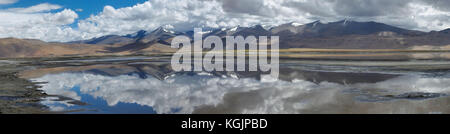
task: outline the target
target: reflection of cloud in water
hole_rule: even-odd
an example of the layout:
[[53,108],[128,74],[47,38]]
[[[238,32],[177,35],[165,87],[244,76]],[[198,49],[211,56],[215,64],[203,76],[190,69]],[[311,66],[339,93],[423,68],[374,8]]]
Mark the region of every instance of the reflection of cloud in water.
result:
[[442,77],[424,77],[416,75],[405,75],[407,76],[402,76],[381,82],[376,83],[372,84],[355,84],[355,87],[361,88],[365,88],[370,89],[368,88],[384,89],[391,90],[397,92],[421,92],[442,93],[450,93],[450,78]]
[[[142,79],[135,75],[124,75],[112,77],[85,73],[63,73],[59,74],[51,74],[33,80],[50,82],[41,89],[49,94],[60,95],[80,100],[81,97],[70,89],[76,86],[80,87],[80,92],[86,94],[106,100],[107,104],[111,106],[115,105],[120,102],[125,103],[134,103],[151,107],[158,113],[173,113],[175,108],[177,113],[288,113],[311,112],[320,112],[310,110],[314,108],[321,110],[333,110],[337,113],[342,112],[351,112],[351,109],[358,110],[359,108],[372,109],[372,113],[377,110],[373,110],[376,105],[362,104],[356,104],[351,95],[345,95],[342,91],[347,89],[358,88],[362,90],[381,89],[394,90],[402,92],[449,92],[450,79],[446,78],[424,78],[413,76],[404,76],[381,82],[375,83],[344,85],[327,82],[322,82],[318,84],[307,81],[295,79],[291,81],[273,81],[264,78],[260,81],[252,78],[235,79],[230,77],[226,78],[204,75],[182,75],[171,77],[165,80],[161,80],[151,77],[146,79]],[[384,110],[393,107],[385,106]]]
[[[50,82],[42,88],[46,93],[64,96],[80,100],[80,96],[69,89],[79,85],[81,93],[92,95],[94,97],[100,97],[106,100],[108,104],[112,106],[120,102],[131,103],[152,106],[157,113],[170,113],[171,109],[177,108],[181,108],[180,113],[191,113],[195,107],[203,105],[215,105],[221,103],[224,95],[231,92],[245,92],[255,90],[266,90],[270,92],[260,95],[264,95],[264,101],[271,106],[261,109],[269,112],[272,110],[280,109],[278,105],[272,105],[282,103],[283,99],[289,98],[308,91],[308,90],[317,88],[318,85],[310,82],[299,80],[295,80],[295,82],[278,81],[272,82],[260,81],[250,78],[239,79],[229,78],[222,78],[211,76],[190,76],[186,75],[171,77],[163,81],[150,77],[146,79],[142,79],[136,76],[131,76],[125,75],[114,77],[83,73],[64,73],[60,74],[51,74],[34,80],[39,81],[45,81]],[[324,83],[320,87],[336,87],[336,84]]]

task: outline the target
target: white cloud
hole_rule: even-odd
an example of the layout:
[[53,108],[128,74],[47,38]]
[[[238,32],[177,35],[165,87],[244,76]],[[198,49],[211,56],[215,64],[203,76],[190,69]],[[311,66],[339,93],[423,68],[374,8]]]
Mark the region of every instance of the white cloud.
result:
[[19,0],[0,0],[0,5],[5,4],[12,4],[17,2]]
[[[305,18],[305,16],[297,14],[294,10],[288,9],[278,9],[280,5],[272,1],[264,1],[262,5],[272,10],[269,11],[261,10],[261,12],[256,14],[242,13],[226,12],[222,7],[222,3],[218,1],[208,1],[174,0],[156,0],[154,1],[150,1],[130,7],[116,9],[110,6],[105,6],[102,12],[85,20],[81,21],[78,25],[80,30],[87,33],[88,37],[105,35],[106,34],[126,34],[140,30],[152,30],[162,25],[169,24],[173,25],[177,31],[191,30],[195,27],[211,27],[215,28],[224,27],[230,27],[239,25],[244,26],[249,26],[259,24],[274,25],[292,21],[298,21],[304,23],[312,21]],[[277,13],[281,14],[283,15],[277,15]]]
[[[191,29],[195,26],[220,27],[217,23],[212,23],[209,21],[219,21],[224,19],[225,13],[220,8],[216,10],[214,9],[221,6],[218,2],[210,1],[194,1],[180,0],[174,1],[160,0],[156,0],[151,2],[147,2],[130,7],[116,9],[111,6],[105,6],[102,12],[85,20],[81,21],[78,25],[80,30],[96,36],[107,34],[125,34],[139,30],[152,30],[162,25],[171,24],[176,27],[186,30]],[[222,26],[226,25],[224,22]]]
[[[176,113],[192,113],[198,106],[213,105],[217,105],[224,102],[223,97],[229,93],[249,92],[253,91],[260,92],[262,96],[249,96],[252,97],[262,97],[267,100],[255,103],[255,108],[244,108],[239,111],[246,113],[295,113],[299,109],[305,107],[292,107],[295,105],[285,105],[292,102],[288,99],[299,95],[306,94],[311,90],[319,89],[316,87],[325,88],[338,89],[339,85],[330,83],[315,84],[311,82],[300,80],[293,82],[281,81],[267,82],[261,81],[251,78],[238,79],[232,78],[221,78],[213,76],[193,76],[183,75],[172,77],[162,81],[150,76],[146,79],[142,79],[137,76],[122,75],[114,77],[82,73],[63,73],[61,74],[51,74],[40,78],[34,79],[34,81],[49,82],[43,86],[42,90],[49,94],[56,95],[60,95],[78,100],[82,98],[75,91],[71,90],[74,87],[80,87],[79,91],[83,94],[87,94],[96,98],[100,98],[105,100],[109,106],[113,106],[119,103],[135,103],[146,106],[150,106],[158,113],[172,113],[172,109],[181,109]],[[323,97],[322,101],[327,101]]]
[[24,13],[30,13],[45,12],[53,10],[63,8],[59,5],[56,5],[47,3],[44,3],[36,5],[30,7],[22,8],[11,8],[7,10],[11,12]]
[[75,12],[69,9],[65,9],[61,11],[54,13],[49,13],[48,11],[62,8],[58,5],[49,4],[45,3],[25,8],[17,8],[2,10],[0,10],[0,18],[2,18],[0,21],[0,37],[8,37],[25,38],[40,39],[46,41],[66,41],[70,40],[79,39],[79,32],[66,25],[73,24],[78,16]]
[[[420,1],[411,1],[405,0],[392,2],[388,0],[366,1],[350,4],[355,1],[348,0],[340,2],[329,0],[320,2],[309,0],[285,0],[275,1],[271,0],[255,1],[238,1],[220,0],[214,1],[170,0],[157,0],[150,1],[130,7],[116,9],[110,6],[105,6],[102,12],[78,23],[80,32],[84,33],[82,38],[89,38],[112,34],[125,35],[140,30],[152,30],[162,25],[170,24],[174,26],[176,30],[191,30],[195,27],[211,27],[216,28],[220,27],[245,26],[250,26],[258,24],[273,26],[291,22],[296,22],[300,24],[308,23],[319,19],[325,22],[330,21],[335,21],[347,18],[351,18],[358,21],[376,21],[410,29],[429,31],[430,30],[442,30],[448,27],[450,23],[447,19],[448,12],[440,10]],[[415,5],[424,6],[434,13],[428,14],[421,14],[419,10]]]
[[[346,0],[325,0],[321,1],[311,0],[248,0],[244,1],[240,0],[153,0],[129,7],[119,8],[115,8],[111,6],[105,6],[101,12],[83,20],[73,21],[77,18],[76,13],[69,9],[57,13],[47,13],[47,11],[61,8],[60,6],[46,3],[26,8],[17,8],[4,10],[0,10],[1,17],[6,19],[0,20],[0,30],[9,29],[9,32],[1,32],[0,37],[8,37],[31,38],[40,39],[46,41],[66,41],[86,39],[112,34],[122,35],[132,33],[141,30],[152,30],[160,26],[169,24],[173,26],[175,30],[191,30],[195,27],[210,27],[217,28],[221,27],[244,26],[250,26],[258,24],[273,26],[290,22],[295,22],[303,24],[318,20],[325,22],[341,20],[345,18],[349,18],[358,21],[376,21],[405,28],[425,31],[436,30],[442,30],[450,27],[449,15],[450,11],[445,8],[449,4],[437,4],[429,1],[419,0],[368,0],[364,1]],[[47,19],[43,19],[44,14],[49,14],[60,18]],[[45,23],[47,26],[49,23],[54,24],[47,28],[41,25],[36,25],[36,22]],[[72,22],[76,24],[79,28],[75,29],[66,26]],[[56,20],[56,22],[40,22],[42,21]],[[18,19],[20,20],[7,21],[6,20]],[[29,29],[38,30],[33,32]]]
[[[108,106],[114,106],[119,103],[135,103],[141,105],[152,107],[157,113],[172,113],[174,109],[181,109],[175,113],[189,114],[201,110],[210,110],[219,109],[221,113],[259,113],[263,114],[286,113],[301,113],[305,110],[313,110],[314,112],[337,113],[403,113],[406,108],[408,113],[423,113],[424,109],[429,110],[433,109],[446,110],[439,105],[424,105],[427,104],[436,104],[436,101],[422,101],[426,104],[418,105],[422,102],[408,101],[392,101],[380,103],[359,103],[355,98],[367,96],[366,92],[373,93],[370,95],[377,95],[377,91],[383,94],[391,94],[395,95],[414,92],[441,93],[447,94],[450,93],[450,78],[434,77],[426,77],[414,75],[403,76],[375,83],[360,83],[345,85],[328,82],[314,83],[309,81],[296,79],[289,81],[284,81],[280,80],[274,81],[257,80],[253,78],[245,78],[237,79],[229,77],[223,78],[214,76],[184,75],[179,75],[171,77],[165,80],[159,80],[149,75],[145,80],[136,75],[105,76],[87,73],[63,73],[59,74],[50,74],[32,80],[36,81],[49,83],[43,84],[42,90],[48,94],[65,96],[77,100],[82,100],[82,94],[105,100]],[[360,90],[360,93],[356,92],[352,95],[347,91],[356,90]],[[66,104],[65,108],[69,108],[72,106],[66,102],[60,102]],[[52,102],[45,101],[45,104],[52,106]],[[444,104],[448,101],[443,98]],[[79,89],[71,89],[75,87],[79,87]],[[378,98],[379,102],[384,98]],[[63,110],[60,106],[57,110]],[[422,106],[429,106],[429,109]],[[397,107],[400,105],[405,107]]]
[[53,24],[60,25],[72,24],[77,17],[78,19],[78,16],[74,11],[69,9],[66,9],[62,11],[57,13],[51,14],[46,14],[44,15],[46,23],[47,22],[53,22]]

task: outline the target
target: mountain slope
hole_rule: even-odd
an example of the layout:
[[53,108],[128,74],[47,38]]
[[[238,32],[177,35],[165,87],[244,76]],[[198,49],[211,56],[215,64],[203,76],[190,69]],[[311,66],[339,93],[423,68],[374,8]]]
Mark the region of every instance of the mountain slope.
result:
[[[432,46],[430,48],[450,45],[450,28],[440,31],[424,32],[404,29],[376,22],[359,22],[344,20],[339,22],[322,23],[318,21],[302,25],[295,23],[289,23],[267,29],[260,25],[256,25],[251,27],[240,27],[240,26],[229,28],[207,29],[211,31],[204,31],[203,37],[211,36],[215,35],[221,37],[225,42],[225,36],[280,36],[280,48],[310,48],[339,49],[401,49],[424,48],[420,46]],[[112,55],[142,54],[153,53],[170,53],[178,50],[170,47],[171,40],[175,37],[181,35],[192,38],[194,31],[183,32],[173,31],[162,26],[150,32],[142,30],[135,33],[122,36],[116,35],[111,35],[80,41],[76,41],[69,43],[49,43],[38,40],[20,39],[10,38],[0,39],[0,57],[39,57],[57,56]]]
[[177,50],[165,45],[156,43],[154,44],[134,44],[134,43],[122,45],[115,45],[99,44],[95,45],[89,44],[73,44],[53,43],[49,43],[37,40],[31,40],[11,38],[0,39],[0,58],[18,58],[41,57],[52,57],[75,56],[93,56],[116,55],[146,54],[153,53],[169,53],[174,52]]
[[81,44],[70,44],[50,43],[46,43],[41,41],[35,40],[27,40],[12,38],[6,38],[4,39],[0,39],[0,57],[41,57],[62,56],[85,55],[104,55],[99,51],[104,51],[104,47],[102,46],[91,45]]
[[382,23],[372,22],[359,22],[347,20],[340,21],[327,23],[322,23],[319,21],[317,21],[303,25],[300,25],[295,23],[291,23],[285,24],[275,27],[271,29],[272,34],[283,35],[294,35],[308,37],[330,37],[334,36],[355,35],[364,35],[375,34],[381,32],[387,31],[403,35],[419,35],[424,34],[424,32],[409,30],[404,29],[388,25]]
[[418,45],[428,45],[441,46],[450,44],[450,34],[444,32],[447,31],[442,31],[437,34],[435,34],[418,31],[404,29],[376,22],[361,22],[342,20],[342,21],[326,23],[322,23],[318,21],[302,25],[294,23],[290,23],[271,28],[272,35],[278,35],[280,38],[280,48],[331,48],[354,49],[403,49]]
[[75,44],[107,44],[111,45],[116,44],[123,44],[130,43],[134,41],[136,41],[132,38],[124,36],[112,35],[106,35],[108,36],[104,36],[87,40],[77,41],[70,42],[68,43]]

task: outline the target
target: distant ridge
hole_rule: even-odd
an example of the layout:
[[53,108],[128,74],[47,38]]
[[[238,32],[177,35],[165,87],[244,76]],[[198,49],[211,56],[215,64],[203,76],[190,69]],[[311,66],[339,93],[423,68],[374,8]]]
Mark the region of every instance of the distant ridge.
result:
[[[394,49],[409,48],[418,45],[424,45],[441,46],[450,44],[450,28],[437,32],[425,32],[405,29],[381,23],[371,21],[367,22],[359,22],[345,19],[340,21],[325,23],[319,21],[303,24],[292,22],[269,28],[266,28],[261,25],[257,25],[250,27],[243,27],[239,26],[228,28],[219,28],[208,31],[204,31],[203,36],[210,36],[215,35],[223,38],[226,36],[247,36],[251,35],[258,36],[280,36],[280,48],[332,48],[355,49]],[[183,32],[175,31],[165,28],[167,26],[162,26],[150,32],[142,30],[135,33],[123,36],[111,35],[95,38],[89,40],[70,42],[73,43],[100,44],[148,44],[157,43],[169,45],[172,38],[178,35],[184,35],[193,38],[193,31],[189,31]]]
[[[426,48],[450,48],[450,28],[439,31],[425,32],[405,29],[381,23],[373,22],[361,22],[346,20],[324,23],[317,21],[311,23],[303,24],[292,22],[269,28],[258,25],[250,27],[243,27],[239,26],[228,28],[224,28],[210,29],[203,31],[203,36],[218,36],[225,40],[225,36],[279,36],[280,42],[280,48],[310,48],[333,49],[401,49]],[[169,47],[171,40],[178,35],[182,35],[193,38],[194,32],[192,31],[181,32],[168,29],[167,26],[162,26],[152,31],[147,31],[141,30],[131,34],[121,36],[119,35],[109,35],[87,40],[69,42],[67,43],[51,43],[33,39],[24,39],[8,38],[0,39],[0,57],[19,57],[54,56],[81,55],[107,55],[111,54],[118,55],[156,53],[166,53],[175,52],[177,49]]]

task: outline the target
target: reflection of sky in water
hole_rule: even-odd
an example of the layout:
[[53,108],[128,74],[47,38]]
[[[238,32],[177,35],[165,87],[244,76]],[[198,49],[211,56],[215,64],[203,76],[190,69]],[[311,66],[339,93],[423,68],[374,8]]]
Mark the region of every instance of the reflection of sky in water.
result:
[[[246,92],[254,90],[260,90],[271,89],[273,93],[266,92],[272,97],[267,98],[267,103],[276,103],[284,98],[286,98],[301,92],[308,92],[310,86],[316,86],[316,84],[310,82],[298,80],[294,82],[278,81],[273,82],[268,79],[264,79],[260,81],[252,78],[237,79],[229,77],[218,77],[207,75],[184,75],[171,77],[165,80],[160,80],[150,76],[146,79],[142,79],[137,75],[132,75],[108,76],[86,73],[63,73],[59,74],[51,74],[34,80],[45,81],[49,82],[42,89],[48,94],[65,96],[73,99],[91,104],[93,106],[83,106],[63,105],[66,107],[52,108],[58,110],[65,109],[63,110],[91,107],[103,108],[104,105],[116,107],[119,103],[133,104],[152,107],[158,113],[192,113],[196,107],[204,105],[216,105],[222,102],[222,98],[226,93],[237,92]],[[267,110],[276,110],[275,105],[267,105]],[[44,101],[44,103],[54,103],[56,101]],[[53,104],[49,107],[56,106]]]
[[[363,107],[370,112],[376,112],[380,111],[409,113],[407,111],[398,111],[396,105],[389,106],[382,103],[354,102],[353,95],[348,95],[348,91],[356,91],[356,95],[392,93],[398,94],[412,92],[448,93],[450,89],[450,79],[418,76],[402,76],[392,79],[375,83],[359,83],[348,85],[326,82],[315,83],[298,79],[287,81],[278,80],[274,81],[264,76],[260,81],[253,78],[244,78],[238,79],[231,77],[219,77],[208,75],[178,75],[162,80],[149,76],[143,79],[136,74],[128,75],[110,76],[88,73],[62,73],[58,74],[50,74],[33,80],[37,81],[50,82],[43,86],[42,90],[51,95],[58,95],[71,98],[89,105],[79,105],[71,104],[69,100],[63,101],[55,101],[50,97],[41,102],[55,111],[84,110],[76,113],[190,113],[218,111],[222,113],[301,113],[306,110],[313,109],[329,110],[321,107],[338,107],[332,110],[347,110],[351,108],[356,111]],[[415,102],[411,101],[396,101],[388,103],[399,103],[404,106],[401,110],[418,108],[418,104],[439,103],[426,100],[419,100]],[[441,109],[430,106],[430,112],[443,111]],[[381,104],[382,108],[375,109]],[[367,107],[375,107],[368,110]]]
[[98,113],[102,114],[113,113],[133,113],[137,114],[142,113],[155,113],[155,111],[151,107],[134,103],[126,103],[118,102],[117,104],[113,105],[108,105],[107,101],[103,99],[100,97],[94,97],[88,94],[84,93],[81,92],[79,86],[75,86],[67,90],[75,92],[79,97],[79,101],[80,101],[87,104],[84,104],[79,105],[67,103],[71,100],[61,101],[55,101],[53,100],[58,98],[54,97],[51,97],[45,98],[43,102],[41,103],[45,104],[51,108],[51,110],[56,111],[74,111],[70,113]]

